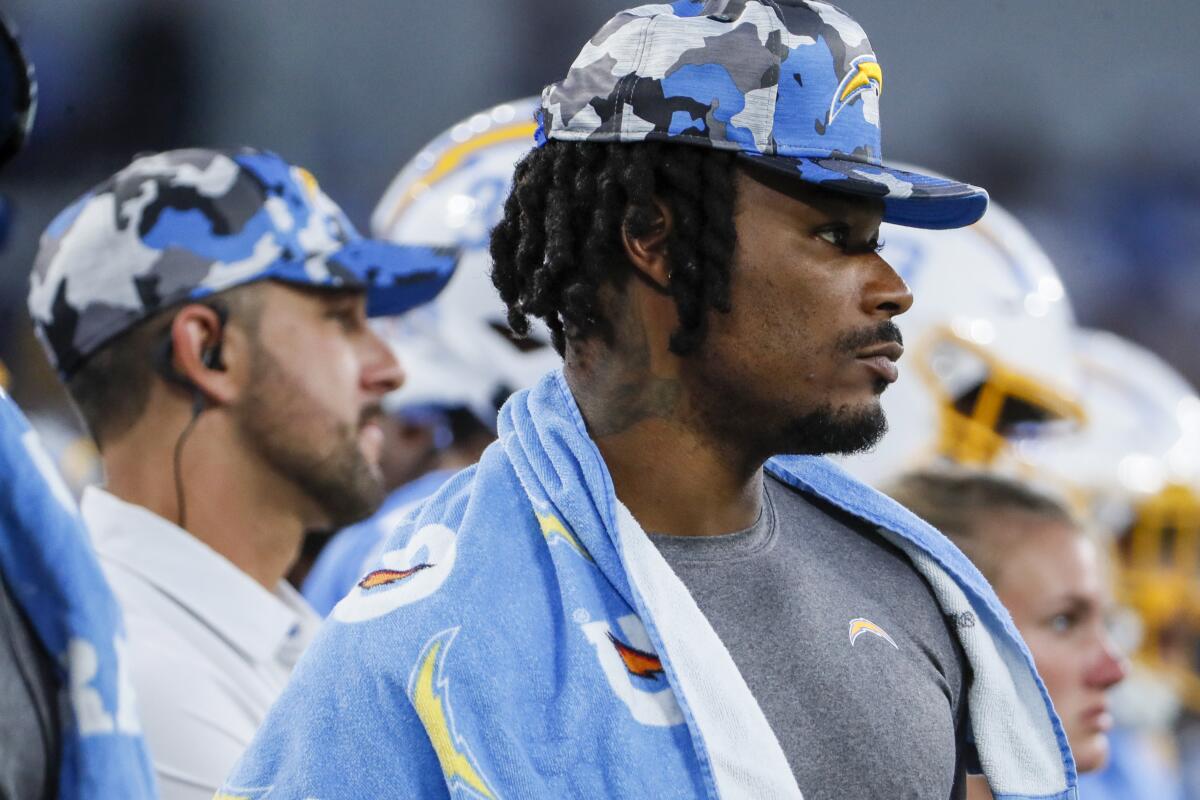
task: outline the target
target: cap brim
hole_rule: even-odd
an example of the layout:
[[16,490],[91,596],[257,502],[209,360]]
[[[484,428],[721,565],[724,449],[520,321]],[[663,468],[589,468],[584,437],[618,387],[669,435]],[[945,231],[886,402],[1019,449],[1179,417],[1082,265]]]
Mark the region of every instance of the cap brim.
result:
[[375,240],[364,239],[350,243],[326,259],[327,267],[342,278],[341,286],[363,288],[367,295],[367,314],[372,317],[398,315],[433,300],[448,283],[457,267],[459,252],[452,248],[403,245]]
[[768,169],[829,190],[882,200],[884,204],[884,221],[904,226],[931,229],[947,229],[967,226],[979,220],[987,209],[988,195],[984,189],[950,179],[833,157],[756,156],[741,154],[742,158]]

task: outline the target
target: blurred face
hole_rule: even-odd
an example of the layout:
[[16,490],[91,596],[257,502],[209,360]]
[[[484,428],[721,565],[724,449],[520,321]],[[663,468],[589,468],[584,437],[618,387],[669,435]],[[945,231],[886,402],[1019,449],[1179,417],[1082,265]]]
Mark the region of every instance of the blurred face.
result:
[[429,470],[436,456],[435,436],[432,427],[408,422],[399,415],[380,414],[377,423],[384,434],[380,465],[385,488],[389,491],[414,480]]
[[384,490],[379,465],[383,436],[377,424],[381,397],[399,386],[404,378],[391,351],[368,326],[363,293],[303,290],[274,283],[263,284],[264,295],[252,365],[253,378],[236,410],[238,425],[249,447],[272,469],[298,489],[314,505],[316,518],[309,525],[341,527],[370,515],[383,500]]
[[1106,630],[1106,616],[1111,604],[1106,581],[1095,545],[1070,524],[1015,512],[996,517],[985,524],[1007,527],[1012,534],[1003,540],[1014,543],[1005,555],[1003,568],[994,583],[999,598],[1009,610],[1027,644],[1062,722],[1080,772],[1102,768],[1108,757],[1107,732],[1113,724],[1106,697],[1107,691],[1124,677],[1126,668]]
[[890,320],[910,307],[912,299],[905,283],[876,252],[883,203],[829,192],[739,169],[735,218],[738,240],[731,277],[731,312],[709,315],[710,331],[695,358],[693,397],[709,398],[709,415],[717,425],[740,426],[735,435],[762,441],[769,454],[784,452],[826,453],[854,451],[873,444],[886,428],[878,397],[897,376],[895,362],[902,352],[899,331]]

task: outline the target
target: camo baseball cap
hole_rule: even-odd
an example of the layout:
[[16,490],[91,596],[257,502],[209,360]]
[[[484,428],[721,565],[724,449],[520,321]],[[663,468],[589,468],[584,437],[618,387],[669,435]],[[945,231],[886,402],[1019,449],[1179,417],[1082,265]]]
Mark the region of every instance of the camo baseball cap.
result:
[[681,0],[668,4],[645,5],[618,13],[587,43],[563,80],[544,89],[536,138],[539,146],[547,140],[610,142],[664,141],[734,151],[742,157],[824,188],[882,199],[885,221],[921,228],[953,228],[971,224],[983,216],[988,198],[984,189],[947,179],[884,166],[881,160],[879,102],[883,84],[882,70],[863,29],[840,9],[823,2],[792,0]]
[[362,238],[337,205],[321,191],[313,175],[270,152],[248,149],[230,150],[187,149],[142,156],[63,210],[44,232],[32,272],[28,306],[40,338],[60,376],[67,380],[91,354],[122,332],[155,313],[184,302],[197,301],[236,286],[267,279],[303,286],[366,291],[368,316],[397,315],[434,298],[447,283],[458,263],[455,249],[401,245]]

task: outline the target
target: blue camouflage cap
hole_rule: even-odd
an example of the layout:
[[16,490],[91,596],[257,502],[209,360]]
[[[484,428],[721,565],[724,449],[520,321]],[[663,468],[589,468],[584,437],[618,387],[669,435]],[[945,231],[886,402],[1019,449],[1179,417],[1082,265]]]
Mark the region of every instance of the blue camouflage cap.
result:
[[968,184],[884,166],[881,161],[879,103],[883,83],[881,67],[862,28],[840,9],[823,2],[796,0],[679,0],[675,3],[646,5],[620,12],[588,42],[563,80],[544,89],[536,140],[615,142],[664,141],[733,151],[762,165],[828,189],[882,199],[886,222],[925,228],[956,228],[976,222],[986,210],[987,192]]
[[88,357],[115,336],[161,310],[251,282],[272,279],[295,285],[366,291],[369,316],[399,314],[434,298],[450,279],[458,259],[454,249],[401,245],[361,238],[339,207],[321,191],[312,174],[272,153],[250,149],[231,151],[188,149],[142,156],[61,212],[44,231],[32,273],[28,305],[38,333],[56,369],[68,379]]

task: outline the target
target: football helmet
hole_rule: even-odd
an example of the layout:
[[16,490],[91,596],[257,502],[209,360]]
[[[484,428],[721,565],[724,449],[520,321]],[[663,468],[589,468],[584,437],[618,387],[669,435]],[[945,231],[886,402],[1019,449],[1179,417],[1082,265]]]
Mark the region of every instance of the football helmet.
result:
[[1007,444],[1019,438],[1043,435],[1080,425],[1084,418],[1071,344],[1074,315],[1055,266],[1022,225],[993,201],[981,221],[958,230],[934,231],[885,224],[881,227],[882,255],[913,290],[913,308],[894,320],[903,333],[906,350],[899,380],[885,391],[881,401],[889,423],[889,431],[873,451],[839,460],[847,470],[869,484],[880,485],[909,470],[942,460],[969,465],[994,467],[1009,454]]
[[384,400],[385,409],[392,413],[425,408],[468,408],[488,426],[494,428],[497,409],[512,391],[528,386],[561,362],[543,325],[532,325],[528,337],[517,337],[507,325],[506,309],[490,280],[491,262],[488,248],[491,230],[501,217],[516,162],[532,148],[538,98],[528,98],[495,106],[458,123],[432,141],[405,166],[393,181],[371,216],[372,235],[397,242],[462,248],[458,270],[436,301],[398,317],[379,321],[377,328],[394,349],[407,377],[403,386]]
[[1076,335],[1089,421],[1086,430],[1062,440],[1021,442],[1019,455],[1035,467],[1038,475],[1067,492],[1112,541],[1115,586],[1118,602],[1136,612],[1142,629],[1135,655],[1143,665],[1168,678],[1185,704],[1200,712],[1200,398],[1188,382],[1155,354],[1113,333],[1081,329]]

